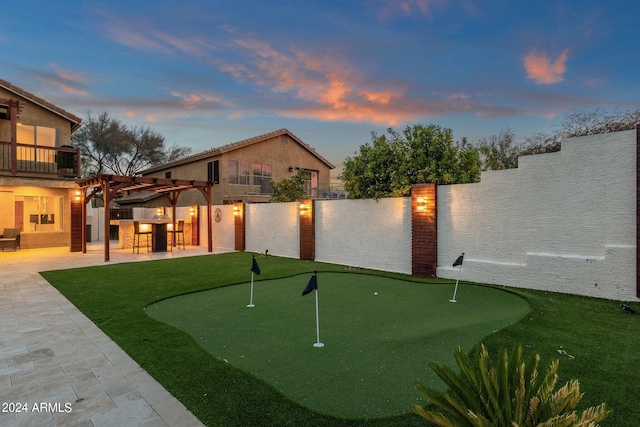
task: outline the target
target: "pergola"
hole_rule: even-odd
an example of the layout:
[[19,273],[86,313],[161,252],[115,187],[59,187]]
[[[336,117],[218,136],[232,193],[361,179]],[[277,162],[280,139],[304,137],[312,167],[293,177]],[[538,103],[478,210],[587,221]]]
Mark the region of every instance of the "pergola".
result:
[[185,190],[196,189],[202,193],[207,203],[208,251],[213,252],[213,240],[211,223],[212,215],[212,204],[211,206],[213,182],[164,178],[138,177],[115,175],[99,174],[93,177],[77,181],[81,191],[80,197],[85,196],[82,205],[82,225],[81,229],[82,243],[82,252],[86,254],[86,205],[98,192],[103,194],[105,208],[104,223],[104,240],[105,262],[109,260],[109,239],[110,217],[107,213],[111,202],[117,194],[124,192],[145,191],[153,191],[161,194],[171,203],[172,211],[173,227],[176,228],[176,208],[179,195]]

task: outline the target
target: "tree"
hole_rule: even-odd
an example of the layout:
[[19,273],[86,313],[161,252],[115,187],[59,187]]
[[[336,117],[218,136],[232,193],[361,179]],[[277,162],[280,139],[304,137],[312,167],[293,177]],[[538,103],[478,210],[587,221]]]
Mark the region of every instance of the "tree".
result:
[[401,196],[408,196],[412,185],[420,183],[434,183],[445,184],[475,182],[479,179],[478,155],[477,150],[469,145],[465,139],[454,144],[451,130],[434,125],[414,125],[408,126],[401,132],[388,128],[388,135],[378,135],[372,131],[372,142],[361,146],[359,154],[345,159],[343,171],[339,178],[343,181],[350,198],[375,198]]
[[538,367],[541,357],[536,354],[527,363],[522,359],[522,346],[515,346],[510,356],[503,348],[499,353],[497,363],[493,363],[485,347],[481,345],[476,351],[473,360],[466,356],[459,346],[454,352],[454,356],[461,373],[457,373],[447,366],[431,362],[430,367],[446,384],[450,390],[446,392],[436,391],[417,382],[416,386],[423,397],[436,406],[436,410],[417,405],[413,408],[417,414],[439,426],[450,427],[486,427],[490,426],[537,427],[567,426],[595,427],[612,412],[604,403],[587,409],[579,414],[574,410],[582,397],[578,380],[572,380],[554,392],[558,377],[557,370],[559,363],[557,359],[552,361],[544,376],[539,375]]
[[298,201],[305,198],[306,195],[305,184],[310,178],[310,172],[303,169],[300,169],[297,174],[289,178],[284,178],[277,182],[278,183],[271,182],[271,185],[273,192],[270,202],[289,202]]
[[517,142],[513,131],[508,129],[490,137],[481,139],[476,145],[479,152],[482,170],[496,170],[513,168],[517,167],[517,160],[519,156],[554,152],[561,150],[561,141],[566,138],[600,134],[634,129],[636,124],[640,123],[640,106],[633,110],[616,110],[610,112],[601,107],[589,107],[579,110],[573,110],[564,117],[557,129],[549,133],[540,132],[524,138],[521,142]]
[[511,129],[507,129],[499,133],[480,140],[477,146],[480,158],[481,170],[501,170],[505,169],[516,168],[518,163],[518,157],[521,153],[521,148],[515,141],[515,134]]
[[622,111],[617,109],[610,112],[601,107],[595,107],[591,106],[581,110],[574,110],[565,116],[564,120],[560,123],[560,130],[556,133],[564,138],[591,135],[635,129],[636,124],[640,124],[640,106],[633,110]]
[[83,176],[91,176],[102,173],[111,173],[132,176],[147,168],[183,157],[190,152],[190,147],[166,146],[164,137],[149,128],[139,127],[129,128],[106,112],[96,115],[87,112],[83,127],[72,135],[72,142],[75,147],[80,148],[82,156]]

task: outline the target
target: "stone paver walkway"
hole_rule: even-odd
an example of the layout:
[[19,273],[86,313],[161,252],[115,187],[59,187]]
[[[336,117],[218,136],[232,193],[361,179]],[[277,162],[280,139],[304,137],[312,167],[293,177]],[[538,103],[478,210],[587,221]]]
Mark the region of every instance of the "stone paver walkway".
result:
[[[0,426],[41,427],[55,426],[108,427],[146,426],[151,427],[195,427],[203,424],[41,276],[40,271],[104,264],[103,242],[89,244],[87,253],[70,253],[67,247],[0,252]],[[139,261],[206,254],[206,248],[192,246],[185,251],[133,255],[129,250],[120,250],[112,243],[110,253],[111,263]]]

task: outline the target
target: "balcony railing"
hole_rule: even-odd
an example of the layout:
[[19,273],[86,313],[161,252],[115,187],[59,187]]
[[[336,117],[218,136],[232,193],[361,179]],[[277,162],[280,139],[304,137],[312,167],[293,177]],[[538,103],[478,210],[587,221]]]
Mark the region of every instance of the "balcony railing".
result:
[[0,171],[8,171],[12,176],[21,175],[53,175],[66,178],[74,178],[80,176],[80,150],[72,147],[50,147],[20,144],[13,144],[9,142],[0,141]]
[[[251,175],[246,175],[227,178],[222,180],[225,185],[225,199],[229,200],[244,201],[248,200],[259,201],[266,201],[270,199],[273,194],[271,182],[278,182],[280,178],[274,177],[267,177]],[[339,199],[346,198],[346,194],[342,186],[320,186],[314,187],[310,180],[306,180],[304,184],[306,194],[305,197],[323,199]]]

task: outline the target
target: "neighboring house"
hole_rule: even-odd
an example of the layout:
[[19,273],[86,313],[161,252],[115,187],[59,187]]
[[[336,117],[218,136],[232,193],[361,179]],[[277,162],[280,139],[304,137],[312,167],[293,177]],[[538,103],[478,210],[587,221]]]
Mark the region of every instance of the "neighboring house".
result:
[[[270,183],[294,176],[301,169],[309,171],[311,175],[306,183],[307,195],[311,198],[328,196],[330,184],[330,171],[335,166],[285,128],[270,133],[219,147],[151,168],[141,172],[143,176],[166,178],[207,181],[214,182],[212,204],[228,204],[238,202],[267,202],[272,194]],[[160,195],[144,201],[139,194],[131,198],[126,196],[116,201],[121,206],[144,204],[149,207],[161,206],[166,203]],[[180,196],[179,205],[184,206],[203,203],[202,197],[198,191],[190,191]]]
[[76,194],[78,187],[75,180],[80,174],[80,151],[71,146],[71,134],[81,126],[81,119],[70,113],[4,80],[0,80],[0,234],[4,228],[17,228],[21,230],[20,245],[22,249],[42,247],[67,246],[71,245],[72,215],[72,204],[77,203]]

